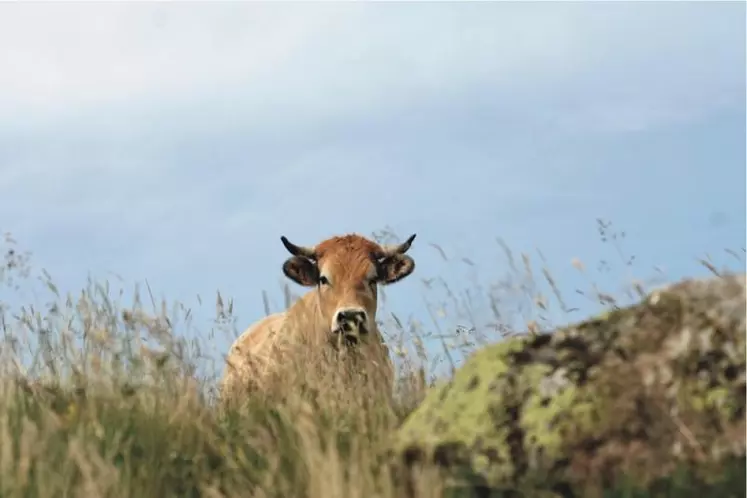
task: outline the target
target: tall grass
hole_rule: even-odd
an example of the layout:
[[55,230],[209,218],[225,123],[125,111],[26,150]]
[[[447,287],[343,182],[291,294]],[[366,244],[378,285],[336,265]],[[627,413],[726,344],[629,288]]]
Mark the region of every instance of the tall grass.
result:
[[[520,264],[504,244],[510,274],[490,287],[460,293],[436,278],[426,284],[443,289],[443,298],[428,311],[452,318],[452,327],[430,329],[415,319],[408,323],[393,315],[382,324],[397,365],[398,379],[392,406],[377,396],[377,387],[335,367],[335,357],[307,358],[294,364],[294,385],[308,387],[293,390],[281,386],[276,392],[247,395],[228,405],[218,403],[215,381],[223,367],[215,361],[212,374],[203,348],[218,333],[229,333],[235,326],[231,304],[218,295],[214,325],[199,338],[187,340],[184,332],[192,328],[192,311],[181,304],[156,303],[149,292],[144,300],[137,288],[130,303],[106,281],[102,285],[91,280],[78,295],[62,295],[47,273],[33,273],[29,257],[7,236],[0,280],[6,295],[16,298],[24,292],[24,283],[37,282],[48,292],[45,304],[11,305],[0,299],[0,319],[4,336],[0,342],[0,497],[56,498],[61,497],[298,497],[321,498],[395,497],[406,496],[386,464],[387,439],[421,400],[428,386],[458,367],[463,358],[482,345],[519,332],[523,323],[529,331],[552,328],[544,313],[552,296],[559,308],[569,310],[548,268],[541,267],[538,281],[528,255],[522,255]],[[442,496],[443,484],[435,471],[427,469],[418,478],[418,496]],[[494,321],[479,324],[474,311],[479,305],[492,310]],[[591,285],[590,293],[604,305],[615,305],[611,295]],[[374,235],[382,241],[394,235],[385,231]],[[517,322],[506,318],[512,312],[522,316]],[[456,317],[467,326],[454,327]]]

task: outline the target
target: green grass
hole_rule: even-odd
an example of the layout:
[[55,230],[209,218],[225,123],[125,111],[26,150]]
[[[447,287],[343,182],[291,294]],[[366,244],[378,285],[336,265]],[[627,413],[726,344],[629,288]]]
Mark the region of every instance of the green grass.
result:
[[[391,335],[398,362],[399,382],[393,408],[382,403],[364,386],[341,389],[333,377],[324,377],[315,387],[277,396],[253,395],[232,406],[219,406],[211,389],[216,379],[196,377],[196,365],[203,360],[199,341],[185,342],[175,331],[181,322],[186,329],[191,311],[179,305],[154,307],[152,313],[145,313],[138,297],[129,306],[122,305],[122,295],[113,300],[109,286],[91,283],[80,295],[62,297],[47,275],[39,277],[53,297],[43,310],[30,306],[0,308],[4,338],[0,344],[0,498],[125,497],[269,497],[350,498],[406,496],[406,490],[393,479],[386,458],[388,438],[422,398],[439,365],[429,357],[422,343],[440,341],[444,345],[439,361],[449,363],[496,337],[472,338],[469,344],[459,337],[436,338],[417,327],[400,323]],[[18,297],[32,276],[28,258],[9,241],[0,281],[8,292]],[[502,289],[513,288],[523,311],[539,302],[539,322],[548,300],[539,295],[525,256],[525,272],[521,272],[506,253],[515,273]],[[444,496],[443,484],[435,471],[426,468],[418,479],[419,497]],[[216,330],[231,323],[230,311],[219,298]],[[730,482],[744,483],[744,462]],[[641,496],[626,488],[606,496]],[[556,294],[556,284],[545,269],[546,285]],[[679,485],[698,490],[698,496],[709,496],[704,490],[688,483]],[[717,496],[727,497],[737,484],[730,484]],[[452,489],[448,496],[469,496]],[[298,374],[309,377],[308,368]]]

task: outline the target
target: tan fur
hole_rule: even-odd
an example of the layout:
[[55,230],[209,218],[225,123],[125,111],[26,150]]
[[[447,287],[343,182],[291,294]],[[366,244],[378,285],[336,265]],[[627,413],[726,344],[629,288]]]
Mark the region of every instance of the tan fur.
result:
[[345,307],[362,307],[368,314],[367,333],[363,335],[357,345],[341,347],[354,347],[358,357],[384,375],[390,390],[394,380],[394,368],[382,335],[376,325],[377,289],[371,282],[375,281],[376,273],[371,254],[382,249],[379,245],[358,235],[346,235],[325,240],[315,247],[316,263],[320,273],[330,280],[330,284],[313,288],[285,311],[265,317],[248,328],[232,345],[227,356],[221,390],[225,393],[237,388],[261,387],[266,377],[295,361],[290,354],[295,346],[301,346],[305,352],[315,354],[318,348],[334,348],[334,338],[330,331],[335,311]]

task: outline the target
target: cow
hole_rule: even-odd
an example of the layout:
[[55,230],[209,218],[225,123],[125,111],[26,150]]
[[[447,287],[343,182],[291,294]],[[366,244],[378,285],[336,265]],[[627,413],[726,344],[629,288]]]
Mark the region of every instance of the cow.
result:
[[261,388],[264,380],[270,374],[298,364],[298,360],[285,355],[296,345],[315,356],[323,351],[350,352],[363,362],[364,368],[372,367],[384,376],[386,388],[392,391],[394,379],[394,367],[387,347],[376,323],[378,286],[395,283],[410,275],[416,266],[413,258],[406,254],[416,236],[412,234],[403,244],[381,245],[357,234],[330,237],[313,247],[297,246],[282,235],[281,241],[291,256],[282,264],[282,270],[287,279],[311,289],[283,312],[270,314],[247,328],[233,343],[226,358],[226,365],[221,385],[222,398],[228,396],[234,389]]

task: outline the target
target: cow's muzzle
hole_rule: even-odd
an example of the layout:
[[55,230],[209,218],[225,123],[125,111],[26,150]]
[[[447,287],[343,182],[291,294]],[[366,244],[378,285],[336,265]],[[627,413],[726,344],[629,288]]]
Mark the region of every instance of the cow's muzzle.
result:
[[343,340],[346,345],[357,345],[360,341],[362,337],[368,333],[367,326],[367,315],[366,311],[360,308],[345,308],[337,311],[334,318],[332,331],[334,335]]

